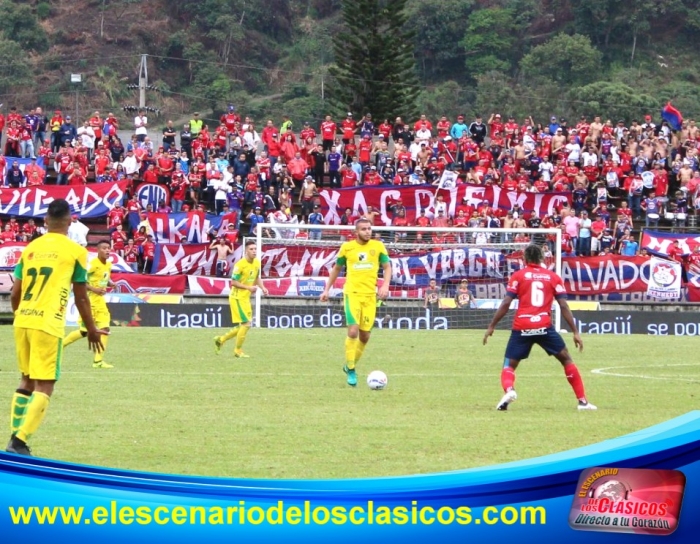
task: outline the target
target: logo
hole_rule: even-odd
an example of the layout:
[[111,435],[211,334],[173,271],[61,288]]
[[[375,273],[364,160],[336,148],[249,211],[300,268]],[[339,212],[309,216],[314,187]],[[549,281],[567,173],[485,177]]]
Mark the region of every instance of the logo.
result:
[[358,260],[361,262],[365,261],[367,258],[367,254],[363,252],[362,252],[358,254]]
[[136,191],[136,197],[142,208],[146,209],[149,203],[154,211],[158,208],[159,203],[162,199],[167,205],[169,201],[169,192],[165,187],[155,184],[144,183],[139,186]]
[[673,265],[662,262],[656,262],[652,267],[651,272],[651,276],[656,284],[661,287],[669,287],[674,284],[677,278],[677,274]]
[[681,471],[619,468],[593,468],[582,471],[569,516],[569,524],[573,529],[605,532],[662,535],[669,535],[677,528],[686,481],[685,475]]
[[299,279],[297,282],[297,290],[299,295],[303,296],[316,297],[323,293],[325,286],[325,280],[305,279]]

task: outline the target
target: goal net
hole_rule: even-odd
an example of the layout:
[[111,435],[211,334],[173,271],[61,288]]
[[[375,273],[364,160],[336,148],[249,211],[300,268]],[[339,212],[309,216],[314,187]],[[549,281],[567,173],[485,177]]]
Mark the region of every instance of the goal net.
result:
[[[372,236],[385,244],[392,264],[389,299],[378,303],[374,328],[406,329],[486,329],[505,294],[509,276],[524,266],[523,251],[531,242],[541,245],[545,253],[545,266],[561,274],[561,232],[557,229],[516,229],[408,227],[377,226],[372,228]],[[255,322],[258,326],[272,328],[328,328],[345,326],[342,291],[345,279],[343,271],[331,291],[329,303],[322,303],[319,299],[342,243],[355,239],[354,226],[296,224],[292,225],[263,224],[258,226],[256,239],[263,281],[270,294],[264,299],[259,291],[256,295]],[[513,302],[508,316],[500,323],[499,328],[510,328],[517,301]],[[561,326],[559,307],[555,302],[553,309],[554,323],[558,330]]]

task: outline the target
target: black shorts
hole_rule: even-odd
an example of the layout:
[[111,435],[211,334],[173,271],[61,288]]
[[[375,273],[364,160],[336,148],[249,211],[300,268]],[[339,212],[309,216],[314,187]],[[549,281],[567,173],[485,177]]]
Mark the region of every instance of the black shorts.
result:
[[527,359],[534,344],[536,344],[543,348],[548,355],[556,355],[566,348],[566,344],[560,334],[552,326],[551,327],[526,330],[521,331],[513,330],[506,348],[505,359],[521,360]]
[[331,151],[334,146],[334,140],[324,140],[326,139],[322,140],[322,147],[324,151]]

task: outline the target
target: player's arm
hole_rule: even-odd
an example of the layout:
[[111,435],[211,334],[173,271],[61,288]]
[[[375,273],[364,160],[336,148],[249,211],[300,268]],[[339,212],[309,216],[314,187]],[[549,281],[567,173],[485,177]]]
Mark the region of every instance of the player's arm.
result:
[[73,282],[73,288],[75,304],[87,331],[87,336],[89,347],[92,351],[99,353],[104,349],[102,342],[101,335],[110,333],[97,329],[93,319],[90,303],[88,297],[87,283]]
[[253,293],[257,290],[257,285],[247,285],[234,278],[232,278],[232,286],[236,288],[237,289],[243,290],[247,290]]
[[259,274],[257,278],[256,283],[257,287],[262,290],[262,292],[266,297],[269,293],[268,289],[264,286],[264,284],[261,274]]
[[329,297],[329,292],[332,287],[337,279],[344,266],[337,262],[331,270],[323,292],[320,296],[320,300],[323,302],[327,302]]
[[514,297],[509,294],[507,294],[504,298],[501,304],[493,317],[491,322],[488,327],[483,339],[484,346],[487,343],[488,339],[493,333],[497,325],[505,316],[509,310]]
[[583,343],[575,322],[574,318],[567,301],[563,296],[556,299],[560,307],[562,316],[572,333],[575,346],[581,351],[583,350]]
[[13,313],[16,312],[20,304],[21,299],[22,285],[22,279],[15,277],[10,297],[11,301],[11,305]]
[[391,262],[388,255],[382,253],[380,256],[380,263],[382,264],[383,274],[383,282],[379,289],[379,293],[378,294],[379,298],[383,300],[387,298],[389,294],[389,290],[392,274],[392,269]]

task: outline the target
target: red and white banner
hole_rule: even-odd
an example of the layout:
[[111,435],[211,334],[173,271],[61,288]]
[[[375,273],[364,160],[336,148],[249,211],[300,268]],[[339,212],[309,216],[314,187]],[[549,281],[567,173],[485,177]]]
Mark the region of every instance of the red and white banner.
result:
[[108,183],[93,183],[75,186],[40,186],[14,189],[4,188],[0,194],[0,214],[28,217],[45,217],[49,204],[56,199],[66,199],[71,207],[72,213],[77,214],[82,218],[103,217],[114,207],[116,202],[123,202],[128,180]]
[[6,294],[11,292],[14,281],[13,276],[11,272],[0,272],[0,294]]
[[[19,260],[23,251],[27,244],[23,242],[13,242],[0,245],[0,269],[12,270]],[[113,251],[110,256],[110,260],[112,263],[112,268],[113,272],[117,272],[132,273],[132,269],[124,259]],[[97,257],[97,252],[92,249],[88,251],[88,263],[93,259]]]
[[[425,209],[428,217],[433,216],[437,188],[430,185],[409,186],[364,187],[330,190],[326,189],[320,190],[320,201],[326,224],[340,224],[340,218],[346,208],[353,209],[355,214],[363,214],[371,206],[380,212],[380,221],[387,225],[391,225],[390,207],[400,198],[407,212],[408,220],[414,220],[419,209]],[[505,190],[497,186],[486,186],[463,184],[447,189],[441,189],[439,193],[447,204],[449,214],[453,216],[457,206],[462,203],[463,198],[467,197],[467,204],[475,208],[486,200],[492,207],[510,211],[516,203],[526,212],[534,211],[540,216],[550,214],[565,203],[571,204],[571,193],[527,193]]]
[[112,273],[111,278],[115,285],[113,292],[124,294],[138,294],[142,293],[155,294],[184,294],[187,283],[187,279],[184,275],[176,276],[163,276],[157,275]]
[[678,299],[681,295],[681,287],[682,275],[681,264],[677,262],[657,257],[652,257],[650,263],[650,271],[647,290],[647,295],[657,299],[667,300],[668,299]]
[[[237,212],[235,211],[219,216],[198,211],[183,213],[163,213],[149,212],[147,219],[153,233],[156,243],[180,243],[183,237],[190,243],[204,243],[208,238],[208,233],[213,232],[220,236],[228,231],[228,224],[237,225]],[[132,211],[129,215],[130,230],[136,231],[141,219],[139,214]]]
[[[209,249],[210,244],[157,244],[152,272],[159,275],[168,275],[187,274],[208,276],[214,274],[217,255],[215,250]],[[229,255],[229,261],[233,258]]]

